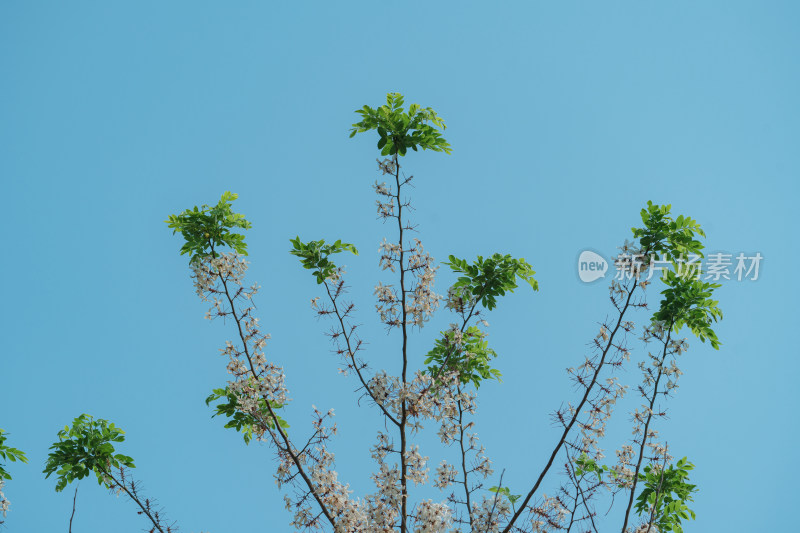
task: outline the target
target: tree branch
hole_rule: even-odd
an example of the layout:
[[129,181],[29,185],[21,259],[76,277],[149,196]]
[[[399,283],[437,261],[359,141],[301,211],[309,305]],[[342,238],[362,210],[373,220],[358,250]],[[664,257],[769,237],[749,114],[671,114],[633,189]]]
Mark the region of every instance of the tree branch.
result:
[[663,373],[663,366],[668,353],[668,348],[671,336],[673,322],[670,322],[664,342],[664,347],[658,368],[657,376],[654,382],[654,387],[652,396],[649,404],[648,413],[641,440],[637,463],[634,473],[627,507],[622,528],[622,533],[625,533],[628,524],[630,512],[632,507],[638,480],[638,476],[642,462],[645,448],[648,438],[648,429],[653,416],[653,407],[658,394],[658,386]]
[[635,277],[623,308],[619,312],[619,317],[616,325],[610,335],[606,346],[603,350],[600,361],[594,373],[591,381],[587,387],[583,396],[570,421],[567,425],[561,437],[550,456],[546,465],[539,475],[531,490],[529,491],[521,505],[504,529],[502,533],[508,533],[527,505],[537,490],[552,465],[555,458],[565,441],[572,427],[577,420],[584,405],[588,399],[591,391],[594,386],[603,367],[607,353],[613,345],[613,341],[622,324],[622,320],[631,303],[631,299],[634,291],[638,283],[638,278]]
[[72,524],[76,509],[76,501],[78,489],[79,485],[76,485],[73,500],[72,514],[71,514],[69,522],[69,528],[68,533],[72,533]]
[[[301,476],[320,507],[325,517],[335,529],[335,520],[316,491],[313,483],[305,471],[299,458],[293,450],[290,439],[281,426],[279,420],[270,403],[269,399],[264,396],[265,404],[272,419],[274,426],[284,443],[283,449],[291,458]],[[237,325],[239,335],[249,366],[250,372],[257,381],[259,376],[256,372],[249,349],[247,337],[242,329],[241,317],[237,314],[235,304],[230,292],[226,278],[218,271],[219,278],[223,286],[225,294],[231,308],[231,313]],[[276,444],[279,445],[272,432],[269,432]],[[212,245],[212,254],[214,253]]]

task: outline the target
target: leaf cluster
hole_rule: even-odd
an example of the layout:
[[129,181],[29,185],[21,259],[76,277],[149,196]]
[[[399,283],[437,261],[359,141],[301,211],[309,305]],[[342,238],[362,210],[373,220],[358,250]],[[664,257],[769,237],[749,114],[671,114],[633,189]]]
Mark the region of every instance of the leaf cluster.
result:
[[534,291],[538,291],[538,283],[532,276],[536,273],[524,259],[515,259],[508,255],[495,254],[485,259],[480,255],[471,266],[466,260],[450,255],[449,262],[443,263],[450,267],[453,272],[463,274],[456,282],[452,288],[456,295],[466,301],[478,301],[489,310],[496,308],[496,298],[517,288],[517,278],[529,284]]
[[[221,415],[231,419],[225,424],[224,428],[232,428],[243,434],[244,442],[248,445],[253,436],[253,426],[259,426],[264,420],[270,429],[274,429],[275,425],[267,407],[267,400],[259,398],[259,409],[262,415],[262,420],[258,419],[250,413],[246,413],[239,410],[239,396],[227,387],[214,389],[205,401],[207,406],[219,399],[225,399],[214,407],[215,411],[211,418]],[[276,414],[277,422],[283,428],[288,428],[289,424]],[[273,410],[280,409],[283,405],[273,401],[268,401]]]
[[437,128],[446,129],[445,123],[432,108],[422,108],[417,104],[411,104],[406,112],[403,108],[404,99],[400,93],[387,93],[387,103],[377,108],[372,108],[366,105],[355,111],[363,117],[361,121],[354,124],[350,134],[351,138],[358,133],[376,130],[380,137],[377,146],[383,156],[399,154],[404,157],[409,148],[415,151],[419,148],[440,152],[451,153],[450,145],[442,136]]
[[237,199],[239,195],[229,192],[225,192],[216,206],[212,207],[204,204],[201,208],[196,207],[184,211],[178,215],[170,215],[166,222],[174,233],[181,232],[185,241],[180,251],[181,255],[190,253],[190,263],[214,253],[215,249],[221,246],[227,246],[239,254],[247,255],[246,246],[243,235],[230,231],[234,228],[250,229],[251,225],[242,214],[235,213],[232,209],[232,202]]
[[489,347],[485,339],[486,334],[473,325],[462,333],[462,342],[458,345],[455,340],[455,331],[449,330],[442,332],[442,338],[437,340],[434,347],[427,355],[424,364],[430,365],[425,371],[436,377],[442,372],[454,370],[459,373],[461,382],[465,384],[471,382],[478,388],[483,380],[494,379],[501,381],[501,375],[500,371],[491,367],[490,360],[497,357],[496,352]]
[[[4,461],[16,462],[17,461],[24,463],[28,462],[27,458],[24,452],[15,448],[9,446],[5,444],[8,438],[9,433],[0,428],[0,458]],[[5,468],[6,464],[0,463],[0,479],[12,480],[11,476]]]
[[615,479],[617,476],[617,472],[612,470],[606,465],[600,465],[595,460],[590,458],[584,451],[579,457],[574,460],[575,467],[573,472],[578,479],[587,474],[596,474],[598,478],[598,482],[602,481],[603,475],[606,473],[610,473]]
[[643,208],[640,214],[645,227],[639,228],[632,228],[633,236],[638,239],[643,250],[650,254],[662,255],[671,261],[675,261],[690,254],[696,254],[702,257],[703,244],[696,238],[697,234],[705,238],[705,233],[697,222],[689,217],[681,215],[673,219],[670,215],[671,205],[658,205],[648,200],[647,208]]
[[644,482],[645,487],[637,499],[635,509],[639,515],[650,512],[655,507],[654,514],[659,531],[668,532],[683,533],[681,519],[697,518],[695,512],[688,508],[686,502],[693,501],[692,493],[697,491],[696,486],[688,483],[689,471],[695,467],[684,457],[674,465],[670,465],[665,469],[654,469],[652,465],[646,466],[643,473],[638,474],[640,481]]
[[94,419],[91,415],[84,414],[74,419],[72,427],[66,426],[58,434],[59,440],[50,447],[52,451],[48,456],[44,472],[47,478],[56,472],[58,479],[55,491],[60,492],[74,480],[80,480],[94,472],[99,484],[105,484],[110,488],[106,481],[106,477],[112,469],[123,466],[135,468],[132,457],[116,453],[113,443],[124,442],[124,431],[104,419]]
[[335,275],[337,267],[329,258],[330,255],[345,251],[349,251],[355,255],[359,254],[354,245],[338,240],[332,244],[325,244],[325,240],[313,241],[306,243],[301,242],[299,236],[290,240],[294,248],[289,253],[300,258],[302,266],[306,269],[314,270],[313,274],[316,278],[318,284],[321,284],[327,279]]
[[702,251],[704,246],[697,236],[705,237],[705,233],[697,222],[691,218],[680,215],[673,219],[670,215],[671,205],[655,205],[649,200],[646,208],[642,209],[641,216],[644,228],[632,228],[633,235],[638,239],[645,254],[655,254],[664,257],[673,264],[674,270],[665,270],[661,278],[666,287],[661,293],[664,297],[659,308],[653,315],[652,320],[671,325],[676,332],[685,325],[704,342],[708,338],[713,348],[719,349],[720,343],[710,324],[722,319],[722,312],[718,306],[718,301],[711,299],[713,291],[722,285],[703,282],[696,278],[696,273],[691,269],[681,268],[685,257],[692,254],[702,257]]
[[489,492],[500,494],[506,497],[511,504],[515,510],[515,504],[521,497],[521,495],[512,495],[509,487],[499,487],[496,486],[489,488]]
[[679,275],[671,271],[667,271],[662,279],[667,288],[661,292],[664,296],[659,308],[653,315],[653,320],[671,324],[677,333],[684,324],[704,343],[707,338],[714,349],[719,349],[720,343],[715,332],[711,329],[711,324],[722,319],[722,311],[718,306],[719,302],[711,298],[714,290],[722,285],[701,281],[690,275]]
[[[646,466],[638,475],[638,479],[644,486],[636,501],[635,510],[639,516],[648,515],[655,509],[653,516],[660,531],[682,533],[681,519],[696,518],[696,513],[687,507],[686,502],[692,501],[692,493],[697,491],[696,486],[688,483],[688,472],[695,467],[684,457],[674,465],[670,465],[665,469],[654,468],[652,464]],[[601,465],[583,453],[574,460],[576,477],[580,478],[584,475],[592,473],[597,475],[598,482],[602,481],[605,474],[610,474],[613,479],[618,478],[618,473],[605,465]]]

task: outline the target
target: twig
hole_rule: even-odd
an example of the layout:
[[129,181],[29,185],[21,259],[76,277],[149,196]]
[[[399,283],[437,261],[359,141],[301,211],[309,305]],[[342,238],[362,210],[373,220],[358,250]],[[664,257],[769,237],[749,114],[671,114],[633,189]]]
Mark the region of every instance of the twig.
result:
[[76,501],[78,489],[79,485],[76,485],[73,501],[72,513],[70,517],[69,524],[69,533],[72,533],[72,524],[76,509]]
[[631,304],[631,300],[635,289],[638,283],[638,278],[634,278],[633,283],[627,297],[625,304],[619,312],[619,317],[616,326],[610,334],[606,347],[603,350],[600,361],[588,386],[569,423],[566,427],[559,441],[555,447],[546,465],[539,475],[536,481],[519,508],[501,533],[508,533],[527,505],[539,487],[553,463],[554,459],[565,442],[568,435],[574,424],[577,420],[584,405],[588,400],[590,393],[596,382],[605,362],[606,355],[613,345],[614,338],[621,326],[626,311]]
[[664,342],[664,348],[658,369],[658,373],[654,383],[654,389],[650,400],[647,418],[642,435],[642,440],[640,445],[639,454],[636,467],[634,473],[628,503],[621,532],[625,533],[628,524],[630,512],[632,507],[638,480],[638,476],[642,462],[645,448],[648,438],[648,429],[653,416],[653,407],[658,394],[658,386],[662,376],[664,363],[668,354],[668,348],[671,336],[673,322],[670,322]]

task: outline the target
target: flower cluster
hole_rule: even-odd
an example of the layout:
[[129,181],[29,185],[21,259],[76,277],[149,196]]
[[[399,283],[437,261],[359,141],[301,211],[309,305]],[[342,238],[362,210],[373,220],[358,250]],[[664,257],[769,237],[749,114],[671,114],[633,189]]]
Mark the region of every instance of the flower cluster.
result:
[[451,523],[451,511],[447,505],[443,504],[433,503],[430,499],[419,503],[416,508],[415,519],[415,533],[442,533],[446,531]]
[[376,309],[380,317],[381,322],[385,323],[390,327],[396,327],[400,325],[401,321],[401,316],[399,308],[400,300],[396,292],[391,285],[384,285],[380,282],[375,286],[374,294],[377,299]]
[[5,518],[9,509],[10,503],[8,499],[4,496],[3,490],[5,483],[4,479],[0,478],[0,512]]
[[385,182],[379,184],[376,180],[374,187],[376,194],[386,198],[376,200],[378,216],[383,219],[391,218],[395,216],[395,196],[391,188],[387,186]]
[[237,285],[241,285],[249,264],[239,254],[213,254],[197,259],[190,264],[195,287],[197,294],[203,301],[207,301],[209,297],[219,293],[214,290],[217,281],[223,278]]
[[410,249],[403,250],[400,244],[387,242],[385,238],[379,247],[380,255],[380,266],[393,272],[398,264],[404,273],[412,273],[416,281],[401,296],[392,285],[384,285],[380,282],[375,288],[374,293],[377,298],[376,308],[382,322],[391,327],[400,327],[402,318],[402,302],[405,298],[405,313],[411,317],[408,322],[421,328],[438,306],[441,299],[432,289],[438,267],[434,267],[434,259],[425,252],[420,240],[414,239]]
[[412,445],[405,453],[405,460],[407,467],[407,478],[417,485],[427,483],[429,468],[427,468],[427,460],[430,458],[426,456],[423,457],[419,452],[419,447],[416,445]]
[[620,252],[614,259],[615,265],[619,276],[625,279],[639,279],[644,272],[650,267],[650,258],[638,244],[634,242],[630,242],[626,239],[623,245],[619,248]]
[[612,470],[615,474],[615,481],[618,486],[623,487],[630,487],[632,484],[634,473],[631,467],[634,466],[633,461],[635,454],[632,445],[623,445],[620,450],[616,450],[617,462],[612,468]]
[[400,469],[396,464],[390,465],[385,461],[387,454],[391,452],[396,452],[388,435],[378,432],[378,442],[371,448],[371,456],[378,462],[379,470],[371,475],[378,491],[365,499],[370,522],[376,526],[375,531],[391,531],[400,514],[402,499],[402,494],[400,484]]
[[448,464],[446,460],[442,460],[436,471],[436,477],[434,482],[434,486],[441,489],[447,488],[450,484],[454,483],[459,472],[454,466]]
[[398,164],[394,158],[386,158],[383,160],[376,160],[378,164],[379,168],[383,175],[393,175],[397,172]]
[[308,480],[306,488],[296,491],[294,496],[285,495],[286,509],[294,511],[291,525],[299,529],[308,529],[321,528],[323,523],[322,516],[325,511],[333,522],[337,533],[370,531],[366,528],[368,520],[361,502],[351,499],[349,487],[338,480],[338,474],[335,470],[334,456],[324,444],[336,431],[336,426],[327,427],[323,422],[333,416],[333,409],[324,414],[314,407],[314,433],[301,451],[290,445],[284,447],[278,446],[279,465],[276,477],[278,484],[296,483],[299,475]]
[[407,270],[415,274],[416,282],[407,295],[406,310],[411,316],[411,321],[415,326],[422,327],[424,322],[428,320],[438,306],[442,296],[432,291],[437,267],[433,267],[434,259],[424,251],[422,244],[419,239],[414,239],[414,243],[410,250],[410,254],[408,258]]
[[[398,199],[397,194],[390,186],[387,186],[386,182],[379,183],[376,181],[373,187],[379,198],[376,202],[378,217],[384,220],[397,217],[395,201]],[[395,176],[398,169],[397,163],[392,159],[388,158],[382,161],[377,159],[379,169],[383,175],[391,175]]]
[[[420,371],[415,372],[413,379],[403,383],[399,377],[390,375],[383,371],[379,371],[369,381],[367,385],[374,400],[394,416],[400,416],[403,404],[405,400],[411,430],[417,431],[423,428],[423,423],[427,418],[444,424],[449,424],[457,413],[458,409],[456,394],[457,373],[448,373],[439,378],[449,386],[437,385],[434,390],[432,377],[428,374]],[[471,403],[475,398],[470,399],[469,393],[464,393],[463,398]]]
[[[242,344],[241,348],[229,340],[220,352],[228,358],[227,370],[234,377],[228,384],[229,390],[237,394],[241,411],[257,416],[261,415],[260,403],[262,399],[282,406],[288,401],[283,369],[267,360],[263,351],[270,336],[261,331],[258,318],[252,315],[255,308],[250,302],[259,290],[256,284],[247,289],[241,285],[248,266],[246,261],[239,254],[221,254],[214,257],[209,255],[192,263],[193,275],[198,293],[204,301],[212,300],[212,306],[206,314],[207,318],[232,317],[240,328]],[[247,305],[238,309],[234,306],[239,301],[246,301]]]
[[472,503],[472,530],[477,531],[493,533],[500,531],[502,526],[510,514],[511,508],[509,501],[504,497],[498,494],[494,497],[483,497],[480,503]]

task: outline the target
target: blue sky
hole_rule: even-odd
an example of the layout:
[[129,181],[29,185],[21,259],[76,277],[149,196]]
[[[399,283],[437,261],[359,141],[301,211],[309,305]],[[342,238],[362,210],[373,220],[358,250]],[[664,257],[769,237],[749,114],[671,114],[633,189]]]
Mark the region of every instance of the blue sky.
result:
[[[372,286],[388,278],[378,268],[377,245],[393,229],[377,221],[371,184],[377,179],[375,137],[348,138],[348,128],[363,104],[380,105],[390,90],[440,112],[454,154],[414,153],[404,163],[415,179],[413,216],[427,250],[439,260],[503,252],[526,258],[537,272],[541,292],[519,289],[487,317],[504,383],[483,386],[476,427],[494,463],[514,492],[526,493],[557,438],[548,413],[576,395],[563,369],[581,362],[600,321],[612,313],[605,282],[580,283],[576,258],[587,247],[610,255],[629,235],[647,201],[672,204],[674,213],[693,216],[707,229],[707,251],[763,255],[758,281],[726,281],[717,294],[726,318],[716,329],[723,345],[718,352],[690,337],[680,387],[658,429],[675,454],[693,460],[697,518],[686,531],[767,531],[793,527],[794,483],[790,471],[796,445],[798,348],[796,344],[798,147],[800,116],[800,10],[794,2],[405,2],[8,2],[0,5],[0,67],[4,79],[0,104],[0,172],[6,216],[6,251],[1,263],[5,300],[0,312],[0,425],[29,456],[30,465],[13,464],[5,493],[12,503],[7,531],[33,533],[66,529],[72,504],[71,488],[59,495],[40,472],[58,430],[83,412],[114,421],[128,433],[121,451],[137,459],[137,475],[185,532],[289,531],[268,446],[243,444],[202,402],[227,377],[218,349],[234,334],[229,324],[207,322],[165,217],[195,204],[214,203],[226,189],[241,195],[235,206],[251,220],[249,280],[260,282],[259,315],[273,338],[266,354],[285,366],[293,401],[286,415],[300,436],[310,429],[310,405],[336,409],[340,435],[334,444],[341,476],[358,495],[371,491],[369,448],[381,423],[376,413],[356,406],[355,383],[336,374],[337,361],[308,304],[319,288],[288,251],[290,237],[343,239],[359,247],[361,255],[346,262],[371,365],[396,370],[398,337],[384,334],[373,308]],[[146,526],[128,500],[113,498],[88,478],[80,484],[74,532],[137,531]],[[605,445],[609,455],[629,438],[628,418],[635,401],[621,405]],[[450,317],[443,310],[412,342],[416,365]],[[632,363],[621,379],[634,387],[640,376]],[[442,269],[436,287],[443,293],[454,278]],[[431,445],[421,450],[437,465],[442,448]],[[560,478],[554,470],[547,483],[551,495]],[[612,510],[608,531],[620,527]]]

